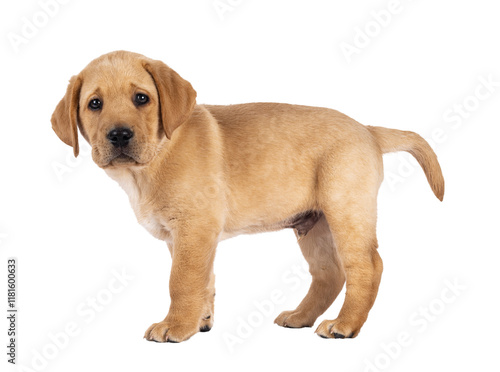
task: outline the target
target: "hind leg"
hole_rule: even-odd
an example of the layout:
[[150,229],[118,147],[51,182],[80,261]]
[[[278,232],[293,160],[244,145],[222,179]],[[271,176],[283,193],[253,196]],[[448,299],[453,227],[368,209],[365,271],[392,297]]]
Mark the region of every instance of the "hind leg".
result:
[[345,281],[344,272],[339,261],[328,224],[324,215],[305,236],[299,238],[298,243],[305,258],[309,265],[309,270],[312,276],[312,282],[308,293],[296,309],[292,311],[284,311],[275,319],[275,323],[281,326],[293,328],[311,327],[319,316],[325,312],[333,302],[341,290]]
[[367,318],[370,310],[374,303],[377,294],[383,268],[381,259],[376,249],[376,245],[372,244],[367,252],[341,255],[346,268],[346,297],[343,305],[338,317],[334,320],[325,320],[320,324],[315,332],[320,336],[326,338],[351,338],[356,337]]
[[381,179],[381,162],[377,163],[378,158],[363,154],[362,158],[353,158],[345,155],[345,162],[337,162],[329,167],[328,173],[324,174],[322,178],[322,208],[329,224],[338,253],[346,275],[346,297],[337,319],[323,321],[316,330],[317,335],[327,338],[348,338],[357,336],[368,315],[376,297],[382,273],[382,261],[377,251],[376,226],[376,198]]

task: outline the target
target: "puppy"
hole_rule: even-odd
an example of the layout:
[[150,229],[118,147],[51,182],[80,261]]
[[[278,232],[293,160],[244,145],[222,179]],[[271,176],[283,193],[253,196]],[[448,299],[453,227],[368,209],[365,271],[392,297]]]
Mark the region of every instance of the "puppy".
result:
[[171,302],[167,318],[147,328],[146,340],[162,342],[178,342],[186,340],[199,331],[210,331],[214,320],[214,282],[213,263],[218,242],[236,235],[293,228],[312,275],[312,284],[306,296],[294,311],[283,311],[274,322],[281,326],[295,328],[313,326],[316,320],[333,302],[346,282],[346,296],[338,317],[320,323],[315,333],[325,338],[352,338],[358,335],[376,298],[382,272],[382,261],[377,251],[376,227],[378,190],[383,178],[382,153],[405,150],[415,157],[421,166],[436,197],[441,201],[444,194],[444,180],[435,154],[424,139],[412,132],[365,126],[335,110],[324,108],[272,103],[254,103],[223,106],[196,104],[196,93],[190,84],[164,63],[131,52],[117,51],[99,57],[71,79],[65,95],[56,107],[51,120],[53,129],[62,141],[73,148],[78,157],[78,130],[91,145],[93,161],[125,190],[138,220],[153,236],[166,242],[173,259],[169,283]]

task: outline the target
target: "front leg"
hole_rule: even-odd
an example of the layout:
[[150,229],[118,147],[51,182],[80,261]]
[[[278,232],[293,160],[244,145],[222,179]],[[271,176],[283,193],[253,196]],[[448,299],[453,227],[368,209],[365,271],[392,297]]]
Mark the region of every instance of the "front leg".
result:
[[172,256],[172,266],[169,285],[171,301],[169,312],[164,320],[149,327],[144,336],[148,341],[165,342],[180,342],[188,339],[200,330],[207,330],[207,320],[210,326],[214,318],[212,313],[207,314],[207,311],[213,311],[213,299],[214,293],[213,284],[213,265],[218,233],[206,231],[206,226],[195,229],[191,226],[189,230],[180,231],[174,235],[174,244],[170,248]]

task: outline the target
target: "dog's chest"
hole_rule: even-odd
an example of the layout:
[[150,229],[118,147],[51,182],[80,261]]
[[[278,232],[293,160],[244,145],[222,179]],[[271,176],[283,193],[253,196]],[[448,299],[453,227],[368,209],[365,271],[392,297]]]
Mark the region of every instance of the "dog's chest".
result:
[[124,190],[127,194],[131,205],[138,221],[148,232],[158,239],[166,241],[170,240],[171,236],[169,232],[158,217],[154,212],[154,206],[152,202],[145,197],[141,191],[134,176],[130,172],[111,170],[110,171],[106,170],[107,174],[116,181]]

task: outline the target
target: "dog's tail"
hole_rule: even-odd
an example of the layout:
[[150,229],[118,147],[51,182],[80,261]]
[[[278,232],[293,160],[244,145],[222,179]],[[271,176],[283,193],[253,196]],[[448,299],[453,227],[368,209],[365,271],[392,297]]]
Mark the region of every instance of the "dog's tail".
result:
[[431,188],[438,199],[442,202],[444,195],[444,180],[441,169],[436,155],[428,143],[419,135],[410,131],[404,131],[379,127],[368,126],[368,128],[380,147],[383,153],[402,151],[407,151],[415,158],[423,169]]

